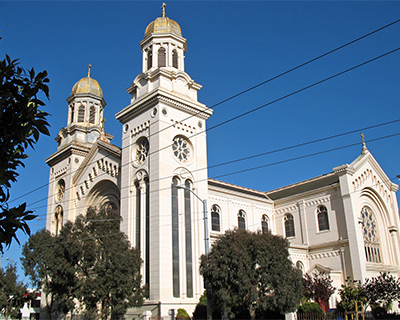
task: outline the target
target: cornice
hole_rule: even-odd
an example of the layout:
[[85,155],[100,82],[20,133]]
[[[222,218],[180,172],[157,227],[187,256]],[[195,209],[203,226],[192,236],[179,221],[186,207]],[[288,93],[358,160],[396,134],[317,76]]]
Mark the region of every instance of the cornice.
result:
[[192,115],[195,115],[205,120],[209,118],[212,114],[212,109],[208,108],[203,104],[196,101],[187,100],[173,93],[166,91],[159,87],[141,97],[133,103],[126,107],[115,115],[118,121],[125,123],[137,115],[152,107],[161,102],[165,104],[180,110],[187,112]]
[[60,149],[47,158],[45,159],[46,163],[50,166],[52,166],[58,163],[74,154],[82,156],[86,156],[89,152],[90,151],[90,147],[77,144],[73,142],[71,142]]

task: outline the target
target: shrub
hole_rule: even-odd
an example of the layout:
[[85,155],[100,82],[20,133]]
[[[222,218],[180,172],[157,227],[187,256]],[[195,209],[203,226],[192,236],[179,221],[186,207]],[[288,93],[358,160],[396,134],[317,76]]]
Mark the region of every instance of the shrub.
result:
[[308,313],[323,314],[323,311],[319,304],[315,302],[305,302],[304,304],[299,306],[298,308],[298,312],[303,313]]

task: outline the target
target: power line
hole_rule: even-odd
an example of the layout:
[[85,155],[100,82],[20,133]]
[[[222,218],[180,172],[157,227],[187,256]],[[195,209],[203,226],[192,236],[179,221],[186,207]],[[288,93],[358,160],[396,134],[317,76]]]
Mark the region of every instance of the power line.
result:
[[[232,118],[222,122],[214,126],[193,135],[188,138],[192,138],[195,136],[213,129],[252,113],[272,104],[294,95],[322,83],[348,72],[367,64],[399,50],[400,50],[400,47],[390,51],[352,67],[319,81],[295,91],[280,98],[274,100],[258,107],[250,110]],[[357,41],[400,21],[400,19],[391,23],[368,34],[350,42],[321,56],[320,57],[324,56]],[[45,185],[18,197],[10,202],[30,194],[44,187]],[[148,154],[150,155],[170,147],[172,145],[169,145]],[[292,69],[292,71],[296,69],[309,63],[310,62],[306,62],[299,66]],[[318,57],[311,60],[311,62],[316,60],[320,58]],[[275,79],[281,75],[279,75],[270,79]],[[264,84],[272,80],[268,80],[263,82]],[[246,90],[239,94],[239,95],[248,91],[250,91]],[[232,97],[224,100],[233,99],[234,95]],[[126,164],[126,165],[130,165],[131,161]],[[291,71],[286,71],[288,72],[282,74],[282,75],[287,73]],[[185,121],[187,118],[181,121]],[[45,184],[49,186],[49,183]],[[37,202],[43,200],[38,200]],[[155,134],[161,131],[154,133]]]

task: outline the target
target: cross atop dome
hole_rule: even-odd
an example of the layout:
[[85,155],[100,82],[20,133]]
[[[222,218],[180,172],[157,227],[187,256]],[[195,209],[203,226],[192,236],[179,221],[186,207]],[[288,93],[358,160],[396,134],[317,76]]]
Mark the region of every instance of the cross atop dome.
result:
[[162,6],[161,5],[162,11],[162,17],[164,18],[166,16],[165,13],[165,9],[166,5],[164,2]]

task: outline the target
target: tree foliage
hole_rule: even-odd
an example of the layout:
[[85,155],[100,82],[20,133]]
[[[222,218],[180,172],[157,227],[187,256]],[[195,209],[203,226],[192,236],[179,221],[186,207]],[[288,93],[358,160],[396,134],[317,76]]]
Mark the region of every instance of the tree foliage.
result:
[[361,311],[363,306],[367,301],[364,289],[359,281],[353,280],[347,277],[345,285],[344,283],[339,290],[339,294],[342,300],[337,304],[337,309],[347,311],[355,311],[357,306],[358,311]]
[[74,309],[75,288],[78,282],[76,274],[76,266],[79,261],[81,247],[82,245],[77,236],[70,233],[71,229],[72,223],[67,223],[58,236],[53,236],[48,230],[41,230],[30,237],[29,241],[25,244],[23,248],[21,261],[26,274],[38,289],[41,288],[46,295],[46,309],[49,320],[54,312],[60,312],[65,314]]
[[0,269],[0,311],[4,316],[6,320],[9,318],[7,317],[17,318],[23,305],[26,300],[24,296],[26,293],[27,288],[22,282],[18,281],[18,277],[16,273],[16,266],[13,264],[9,264],[5,270]]
[[328,301],[331,296],[335,291],[336,288],[331,285],[333,281],[329,275],[321,271],[317,271],[310,274],[304,274],[303,279],[304,295],[307,300],[312,300],[318,303],[324,303]]
[[396,279],[390,273],[386,272],[381,272],[378,276],[366,280],[363,287],[365,292],[366,299],[371,306],[379,306],[385,308],[386,310],[390,309],[390,306],[393,301],[400,299],[400,279]]
[[272,235],[271,233],[263,234],[259,232],[254,233],[242,230],[228,231],[213,243],[209,257],[202,256],[200,271],[208,285],[211,303],[213,308],[221,308],[223,313],[231,318],[247,309],[252,319],[265,312],[278,312],[282,314],[295,310],[302,294],[301,272],[294,268],[289,258],[288,247],[288,241],[279,236]]
[[27,72],[22,68],[18,66],[18,60],[11,60],[7,54],[5,59],[0,61],[0,176],[0,206],[1,210],[0,225],[0,251],[3,252],[3,245],[9,246],[13,239],[19,243],[16,233],[19,229],[30,235],[30,229],[26,222],[36,217],[31,211],[26,209],[26,203],[10,208],[8,203],[10,196],[9,191],[12,182],[16,182],[18,175],[17,168],[24,165],[23,160],[29,157],[25,152],[28,147],[33,147],[41,134],[49,135],[47,117],[47,113],[38,109],[46,104],[37,98],[41,92],[48,98],[49,96],[47,83],[49,82],[46,71],[41,72],[36,75],[33,68]]
[[98,212],[91,207],[88,211],[86,217],[81,216],[76,219],[73,232],[87,233],[87,239],[82,251],[82,257],[79,266],[79,272],[81,276],[78,294],[87,314],[90,318],[95,314],[100,314],[101,318],[105,320],[110,316],[119,318],[126,313],[127,308],[142,306],[145,292],[141,284],[141,277],[140,273],[141,261],[139,250],[131,247],[126,235],[119,230],[121,218],[113,208],[107,206]]
[[[124,234],[119,231],[120,216],[113,210],[102,209],[98,212],[91,207],[85,216],[78,216],[74,223],[68,221],[62,228],[59,235],[52,235],[47,231],[43,230],[32,236],[24,247],[23,252],[23,265],[25,272],[37,286],[42,286],[47,296],[48,315],[55,311],[65,313],[79,307],[89,320],[97,318],[106,319],[110,316],[118,318],[125,314],[128,307],[139,306],[143,304],[144,290],[141,286],[141,278],[140,271],[141,261],[139,251],[130,247],[130,243]],[[75,305],[76,300],[79,304]]]

